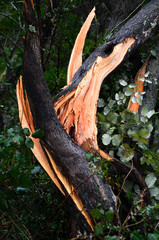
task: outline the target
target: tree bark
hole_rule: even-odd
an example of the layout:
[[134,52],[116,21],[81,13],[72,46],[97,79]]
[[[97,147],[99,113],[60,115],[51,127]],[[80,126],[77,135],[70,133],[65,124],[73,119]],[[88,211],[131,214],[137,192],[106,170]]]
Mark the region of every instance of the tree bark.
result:
[[[45,134],[42,140],[43,143],[50,153],[59,169],[62,173],[74,187],[84,206],[84,209],[88,212],[97,207],[99,200],[102,204],[104,209],[107,210],[111,207],[115,210],[115,206],[116,198],[109,185],[104,183],[97,173],[91,173],[89,164],[85,156],[85,152],[72,141],[57,118],[45,79],[42,67],[41,60],[40,48],[39,31],[35,15],[33,8],[32,1],[26,0],[24,3],[24,16],[26,24],[26,34],[24,42],[24,61],[23,65],[25,86],[27,93],[36,129],[44,129]],[[137,40],[130,49],[125,58],[126,59],[139,47],[152,36],[159,24],[159,4],[158,0],[153,0],[144,7],[118,31],[111,40],[97,48],[84,63],[74,76],[71,84],[56,96],[54,102],[58,100],[61,96],[66,94],[74,89],[80,82],[89,70],[98,56],[105,57],[109,55],[112,51],[114,46],[123,41],[129,37],[133,37]],[[143,191],[147,189],[145,184],[137,170],[134,168],[130,175],[131,179],[135,175],[135,181],[140,182],[140,186]],[[80,221],[77,220],[77,225],[82,232],[85,230],[91,233],[91,229],[84,218],[81,213]],[[128,173],[130,167],[114,159],[114,167],[121,170],[121,166],[123,166],[123,173]],[[35,27],[35,31],[31,32],[29,26],[32,25]]]

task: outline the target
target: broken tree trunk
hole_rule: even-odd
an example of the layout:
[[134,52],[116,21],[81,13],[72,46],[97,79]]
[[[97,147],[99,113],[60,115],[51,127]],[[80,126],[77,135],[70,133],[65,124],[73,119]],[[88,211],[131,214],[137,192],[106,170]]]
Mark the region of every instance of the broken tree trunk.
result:
[[[96,172],[92,174],[89,167],[89,164],[85,156],[85,152],[74,142],[66,132],[57,117],[55,112],[49,91],[46,84],[41,63],[39,32],[35,15],[32,1],[26,0],[24,3],[24,16],[26,24],[26,34],[24,42],[24,78],[25,86],[31,110],[33,116],[35,129],[43,129],[45,133],[41,143],[45,146],[47,159],[50,160],[51,169],[55,167],[58,171],[53,171],[61,185],[65,195],[70,195],[74,192],[78,199],[78,202],[82,202],[82,209],[78,208],[76,200],[72,198],[81,214],[81,218],[76,227],[82,231],[87,230],[89,233],[93,228],[93,220],[89,214],[90,210],[95,209],[99,200],[102,204],[104,209],[107,210],[111,207],[115,210],[116,199],[109,185],[105,184]],[[98,84],[98,78],[94,77],[98,86],[95,101],[92,105],[96,104],[101,84],[104,77],[108,74],[119,64],[120,64],[125,56],[125,59],[136,49],[140,46],[153,34],[159,23],[159,2],[154,0],[148,4],[134,17],[108,42],[100,46],[85,62],[77,71],[72,79],[72,83],[61,92],[55,99],[54,103],[57,115],[62,116],[62,110],[55,105],[60,103],[59,99],[65,98],[69,95],[73,96],[78,86],[80,90],[83,79],[87,79],[97,71],[101,72],[100,81]],[[140,185],[141,190],[145,193],[147,189],[146,185],[141,176],[134,167],[131,172],[130,177]],[[126,165],[118,160],[112,159],[116,169],[126,174],[130,171],[130,166]],[[112,69],[105,74],[105,65],[102,65],[104,69],[101,68],[100,62],[105,63],[108,59],[112,59]],[[116,65],[113,57],[116,50],[119,54],[119,50],[123,52]],[[84,141],[78,145],[83,145],[85,150],[89,150],[91,143]],[[33,25],[37,32],[31,32],[28,25]],[[93,148],[98,151],[95,138]],[[92,115],[94,125],[96,108]],[[69,186],[72,186],[73,192],[70,193]],[[96,90],[96,84],[90,89]],[[88,213],[88,220],[83,213]],[[67,183],[64,182],[62,177],[66,179]],[[88,93],[88,99],[85,106],[90,99]],[[80,127],[83,124],[81,119]],[[148,20],[143,24],[145,19]],[[77,99],[75,95],[75,100]],[[59,171],[61,176],[59,176]]]

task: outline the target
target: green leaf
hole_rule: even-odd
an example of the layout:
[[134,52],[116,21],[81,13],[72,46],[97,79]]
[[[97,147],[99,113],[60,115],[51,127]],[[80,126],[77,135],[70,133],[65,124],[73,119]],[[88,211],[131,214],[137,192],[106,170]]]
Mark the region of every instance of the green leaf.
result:
[[109,113],[106,117],[108,121],[114,123],[112,124],[116,124],[118,116],[118,114],[116,113],[111,112],[113,113]]
[[146,240],[144,236],[139,233],[139,230],[135,231],[134,232],[130,234],[130,239],[133,240]]
[[150,189],[151,198],[152,197],[157,197],[155,196],[159,195],[159,188],[158,187],[154,187]]
[[136,84],[132,83],[133,84],[129,84],[129,88],[135,88],[136,86]]
[[125,80],[121,79],[119,81],[120,85],[125,86],[127,86],[127,82]]
[[6,139],[4,142],[4,146],[7,147],[9,147],[11,144],[11,139]]
[[107,115],[111,110],[109,106],[105,106],[107,107],[104,107],[104,112],[103,110],[104,115]]
[[133,92],[133,89],[129,87],[126,87],[125,91],[124,92],[125,96],[131,96]]
[[94,209],[91,211],[91,215],[95,218],[99,218],[103,217],[103,213],[102,215],[99,209]]
[[30,137],[28,137],[25,141],[25,145],[29,148],[33,148],[34,147],[34,143]]
[[103,225],[101,224],[97,224],[94,229],[95,233],[98,237],[103,235],[104,234],[103,229]]
[[154,49],[150,51],[153,56],[156,57],[157,55],[156,49],[155,51]]
[[155,233],[148,233],[148,240],[159,240],[159,233],[157,232]]
[[31,171],[32,174],[36,174],[36,173],[40,172],[41,168],[40,166],[35,166]]
[[150,110],[147,115],[148,118],[150,118],[155,114],[155,110]]
[[141,122],[146,123],[148,120],[149,119],[145,116],[144,116],[140,118]]
[[110,108],[112,108],[116,102],[115,100],[110,99],[108,104]]
[[119,94],[117,92],[115,95],[115,100],[119,101],[117,100],[119,100]]
[[103,144],[105,145],[109,145],[112,138],[109,134],[103,134],[102,139]]
[[150,137],[150,134],[148,130],[147,129],[143,129],[143,128],[139,130],[139,134],[141,138],[145,138],[146,139]]
[[24,128],[23,131],[26,136],[30,136],[30,132],[28,128]]
[[32,135],[32,137],[37,138],[42,138],[44,135],[44,130],[40,129],[36,130]]
[[89,162],[91,159],[94,155],[94,153],[92,152],[90,153],[86,153],[85,155]]
[[131,99],[132,103],[135,103],[136,102],[136,98],[133,96]]
[[13,142],[14,142],[18,144],[19,144],[19,145],[24,143],[24,138],[21,136],[15,136],[14,138],[13,136],[13,140],[12,138]]
[[98,103],[98,107],[104,107],[105,105],[104,99],[100,98],[99,97]]
[[150,188],[153,186],[157,179],[154,173],[150,173],[146,176],[145,181],[147,185],[149,189]]
[[98,118],[103,122],[105,121],[105,116],[103,114],[97,113]]
[[29,25],[29,31],[35,33],[36,33],[36,29],[35,26],[31,25]]
[[148,111],[147,107],[144,106],[141,111],[141,115],[143,116],[147,116]]
[[138,79],[143,82],[146,80],[144,79],[146,78],[142,77]]
[[110,235],[106,236],[102,239],[105,240],[118,240],[120,239],[115,236],[108,236]]
[[119,146],[122,140],[122,139],[121,135],[117,134],[116,134],[112,136],[112,144],[115,146]]
[[137,99],[138,104],[141,105],[142,105],[143,96],[141,94]]
[[110,209],[106,212],[105,217],[106,215],[106,219],[108,222],[112,222],[114,218],[114,213],[112,209]]
[[7,132],[8,136],[14,136],[15,134],[14,129],[12,128],[8,129]]

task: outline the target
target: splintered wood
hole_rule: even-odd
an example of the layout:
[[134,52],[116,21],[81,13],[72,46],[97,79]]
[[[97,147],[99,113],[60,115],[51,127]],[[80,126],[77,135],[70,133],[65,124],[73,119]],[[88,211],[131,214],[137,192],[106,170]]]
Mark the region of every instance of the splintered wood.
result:
[[124,42],[120,43],[114,47],[113,52],[109,56],[104,58],[99,55],[85,76],[75,89],[71,92],[68,92],[66,96],[60,97],[57,102],[54,103],[54,107],[58,117],[68,134],[71,135],[73,128],[74,134],[74,138],[77,144],[86,151],[98,150],[97,135],[96,119],[97,103],[101,86],[103,79],[119,65],[122,61],[124,57],[128,50],[135,41],[134,38],[127,38]]
[[85,41],[86,35],[90,27],[92,21],[95,15],[95,7],[94,7],[88,16],[81,29],[77,37],[71,54],[70,61],[68,66],[67,77],[67,85],[69,85],[72,81],[72,79],[75,73],[80,67],[82,64],[82,57],[83,49]]
[[[61,186],[61,183],[74,202],[78,209],[83,215],[87,221],[93,231],[94,229],[93,224],[91,218],[89,214],[84,208],[83,204],[74,187],[73,186],[64,175],[62,175],[54,160],[51,155],[45,147],[41,145],[40,141],[41,140],[33,138],[30,134],[30,137],[34,143],[34,145],[31,149],[33,153],[41,165],[45,170],[52,180],[62,193],[64,196],[65,194]],[[28,99],[26,93],[25,95],[26,101],[24,98],[22,79],[22,77],[20,77],[20,81],[18,81],[16,90],[17,96],[18,105],[19,113],[19,118],[23,129],[24,128],[28,128],[31,134],[35,132],[35,128],[34,127],[32,114],[30,108]],[[49,163],[50,162],[52,166],[52,170]],[[45,151],[44,152],[43,148],[44,147]]]
[[[136,85],[134,89],[133,93],[128,104],[127,110],[128,108],[130,111],[138,113],[139,107],[139,103],[137,101],[134,103],[133,104],[132,99],[135,95],[136,92],[137,94],[137,92],[141,94],[143,92],[143,88],[144,82],[143,80],[140,80],[145,77],[146,68],[149,60],[149,56],[148,59],[146,61],[139,70],[136,75],[135,79],[135,83]],[[137,100],[137,97],[136,98]]]
[[[34,124],[33,123],[33,119],[30,108],[28,99],[26,94],[25,93],[26,102],[24,99],[23,86],[22,81],[22,77],[20,77],[20,81],[18,81],[16,90],[17,96],[18,105],[19,113],[19,118],[23,129],[24,128],[28,128],[31,134],[35,132]],[[40,163],[41,165],[48,174],[49,176],[62,193],[65,195],[64,191],[63,191],[61,186],[59,182],[52,169],[51,168],[46,155],[42,147],[39,139],[36,139],[31,136],[30,137],[34,143],[34,147],[32,148],[31,149],[33,153]]]

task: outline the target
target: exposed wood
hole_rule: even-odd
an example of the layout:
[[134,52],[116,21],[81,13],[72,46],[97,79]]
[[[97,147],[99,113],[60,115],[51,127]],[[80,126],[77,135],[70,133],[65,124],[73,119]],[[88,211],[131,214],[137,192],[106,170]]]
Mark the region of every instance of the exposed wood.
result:
[[[132,102],[132,98],[135,97],[135,93],[137,93],[141,94],[143,92],[144,86],[143,88],[144,82],[144,80],[143,80],[145,77],[146,68],[148,63],[149,58],[148,58],[141,68],[139,70],[137,74],[136,73],[135,82],[136,86],[135,87],[132,95],[128,104],[128,105],[127,109],[133,112],[134,112],[138,113],[139,109],[139,103],[137,101],[134,103]],[[136,96],[136,101],[137,99],[140,96]]]
[[[19,113],[19,118],[23,129],[24,128],[28,128],[31,134],[35,132],[34,123],[33,125],[33,120],[29,104],[26,94],[26,102],[25,104],[23,89],[22,81],[22,77],[20,77],[20,81],[18,81],[17,86],[17,97]],[[36,139],[31,136],[30,137],[34,143],[34,147],[32,148],[31,149],[33,153],[41,165],[48,174],[49,176],[62,193],[62,194],[66,195],[65,194],[53,170],[54,169],[51,169],[48,159],[45,154],[39,139]]]
[[88,16],[81,29],[76,39],[75,44],[72,51],[68,67],[67,76],[67,85],[69,85],[72,81],[72,79],[75,73],[80,67],[82,64],[82,57],[83,49],[85,41],[86,35],[90,27],[92,21],[95,15],[95,7],[94,7]]
[[[128,50],[135,41],[133,38],[129,38],[123,42],[116,45],[113,50],[111,54],[107,57],[102,57],[98,56],[91,68],[87,73],[82,80],[78,85],[75,91],[70,92],[70,94],[66,95],[66,99],[64,103],[63,95],[57,102],[54,103],[54,107],[56,111],[58,117],[68,134],[70,135],[73,127],[74,134],[74,138],[76,142],[83,150],[88,151],[97,150],[98,152],[97,134],[96,119],[97,103],[101,86],[103,79],[119,65],[123,59]],[[70,95],[70,97],[67,96]]]
[[123,42],[128,38],[132,37],[136,40],[135,42],[129,50],[126,55],[124,59],[126,60],[131,54],[148,40],[157,29],[159,25],[159,1],[157,0],[152,0],[146,5],[135,15],[113,36],[110,40],[97,48],[85,61],[80,68],[75,74],[72,81],[72,84],[71,84],[57,95],[54,101],[55,103],[62,95],[66,95],[69,92],[76,88],[79,83],[91,68],[96,60],[98,56],[105,57],[109,55],[112,51],[115,45],[116,45],[121,42]]
[[[29,0],[26,0],[27,9],[24,8],[24,13],[27,29],[24,44],[24,81],[31,110],[33,116],[35,129],[44,129],[45,134],[42,140],[45,147],[52,157],[60,172],[75,189],[77,194],[81,200],[83,205],[83,209],[88,212],[96,207],[100,199],[104,209],[107,210],[111,207],[115,208],[115,197],[109,185],[103,183],[102,179],[95,172],[92,176],[89,166],[89,164],[85,156],[85,152],[74,143],[63,128],[56,115],[55,112],[49,91],[46,84],[41,64],[39,33],[37,24],[36,23],[35,15]],[[80,216],[80,229],[83,230],[92,231],[85,219]],[[30,32],[28,26],[33,23],[35,23],[36,33]],[[107,201],[104,200],[106,197]]]
[[[82,223],[79,228],[83,231],[86,230],[90,232],[92,228],[92,220],[87,219],[89,211],[97,207],[99,199],[104,209],[107,210],[111,207],[115,210],[115,203],[116,199],[109,185],[103,183],[102,179],[95,173],[91,173],[89,164],[85,156],[85,152],[77,145],[74,143],[63,128],[62,124],[64,124],[67,131],[71,136],[71,127],[78,127],[77,122],[82,122],[82,118],[86,113],[80,114],[81,109],[74,105],[76,104],[81,107],[81,104],[88,103],[88,99],[93,106],[96,105],[101,83],[104,77],[108,74],[125,58],[129,57],[131,53],[146,41],[156,29],[159,23],[159,4],[157,0],[153,0],[142,9],[126,24],[123,27],[112,39],[95,50],[79,69],[75,67],[69,81],[69,86],[64,89],[61,93],[57,95],[54,101],[54,105],[62,125],[57,118],[45,80],[41,64],[40,46],[39,35],[39,30],[31,0],[25,0],[24,9],[24,16],[26,24],[26,34],[24,44],[24,80],[32,116],[33,116],[35,129],[40,128],[44,130],[45,134],[42,141],[58,179],[60,184],[64,185],[79,210],[83,214]],[[148,189],[141,176],[134,167],[129,176],[133,181],[139,184],[143,196],[149,197]],[[96,107],[90,118],[94,123],[87,122],[87,128],[92,124],[92,138],[86,128],[88,134],[87,138],[90,145],[97,149],[95,118]],[[126,174],[131,170],[129,166],[114,158],[111,158],[114,169],[118,172]],[[105,70],[106,59],[111,59],[116,48],[124,51],[123,55],[118,57],[118,62],[114,64],[114,57],[113,62],[107,73]],[[83,129],[77,131],[79,136],[75,136],[76,140],[80,146],[84,144],[83,149],[89,149],[90,147],[85,140],[81,138],[80,133]],[[29,25],[34,25],[37,33],[30,32]],[[100,154],[109,159],[109,155],[101,151]],[[94,98],[91,103],[90,97],[85,95],[87,92]],[[98,81],[96,73],[102,71]],[[125,48],[122,46],[126,44],[126,40],[129,45]],[[92,76],[97,81],[91,82]],[[71,109],[74,109],[75,114],[72,114]],[[80,53],[76,55],[81,57],[81,49]],[[92,160],[91,164],[96,168]],[[96,96],[93,95],[97,89]],[[143,23],[146,18],[145,25]],[[89,114],[89,107],[87,109]]]

